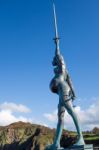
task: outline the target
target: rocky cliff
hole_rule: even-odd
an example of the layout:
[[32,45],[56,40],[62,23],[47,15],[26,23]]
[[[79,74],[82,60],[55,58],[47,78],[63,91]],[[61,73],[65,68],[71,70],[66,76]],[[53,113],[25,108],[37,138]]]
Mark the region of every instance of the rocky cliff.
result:
[[18,122],[5,127],[0,127],[0,150],[43,150],[47,143],[52,143],[53,139],[53,136],[55,131],[43,126],[27,123],[19,122]]
[[[53,139],[55,134],[55,129],[52,129],[42,126],[28,123],[18,122],[5,127],[0,127],[0,150],[44,150],[44,149],[47,144],[51,144],[53,143]],[[63,133],[61,141],[61,146],[65,147],[69,146],[69,145],[74,143],[76,138],[75,133],[71,133],[71,136],[70,133],[67,131],[63,131]],[[99,139],[98,142],[99,144]],[[89,140],[88,142],[90,143]]]

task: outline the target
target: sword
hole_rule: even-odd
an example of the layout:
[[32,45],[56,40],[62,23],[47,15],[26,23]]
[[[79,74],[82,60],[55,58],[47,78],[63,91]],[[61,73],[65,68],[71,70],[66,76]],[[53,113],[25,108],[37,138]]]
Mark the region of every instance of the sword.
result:
[[57,23],[56,12],[55,5],[53,1],[53,6],[54,18],[55,32],[55,36],[54,40],[56,45],[56,48],[55,55],[60,55],[59,41],[60,37],[59,39],[58,32]]

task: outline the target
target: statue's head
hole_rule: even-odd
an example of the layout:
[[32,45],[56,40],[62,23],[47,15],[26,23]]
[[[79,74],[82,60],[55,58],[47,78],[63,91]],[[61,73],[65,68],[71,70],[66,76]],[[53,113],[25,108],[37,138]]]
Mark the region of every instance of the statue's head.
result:
[[53,59],[52,64],[55,68],[54,67],[54,72],[55,74],[59,74],[60,72],[60,68],[61,70],[62,65],[65,65],[63,56],[61,55],[55,55],[55,57]]
[[55,55],[53,59],[52,64],[53,66],[57,66],[64,65],[64,59],[62,55]]
[[53,59],[52,64],[54,67],[54,72],[55,74],[59,74],[60,72],[60,62],[61,64],[60,60],[60,56],[59,55],[55,55],[55,57]]
[[53,66],[57,66],[58,64],[57,58],[58,57],[54,56],[52,63]]

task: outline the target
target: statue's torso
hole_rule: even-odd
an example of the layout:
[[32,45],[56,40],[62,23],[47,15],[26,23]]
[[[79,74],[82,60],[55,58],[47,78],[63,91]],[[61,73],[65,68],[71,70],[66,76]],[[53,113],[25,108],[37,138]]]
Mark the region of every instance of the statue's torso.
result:
[[52,79],[50,84],[50,88],[53,93],[55,93],[63,95],[69,95],[70,89],[70,88],[68,84],[64,78],[64,76],[63,75],[59,75],[57,76],[56,76]]

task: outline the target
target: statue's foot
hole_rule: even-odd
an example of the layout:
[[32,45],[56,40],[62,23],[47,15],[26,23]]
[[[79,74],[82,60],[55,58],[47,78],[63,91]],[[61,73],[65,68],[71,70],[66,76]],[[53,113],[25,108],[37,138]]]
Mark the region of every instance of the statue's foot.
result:
[[49,145],[44,149],[47,150],[56,150],[61,147],[60,146],[60,145],[51,144],[53,145]]
[[83,137],[80,137],[77,141],[73,146],[85,145],[85,143]]

